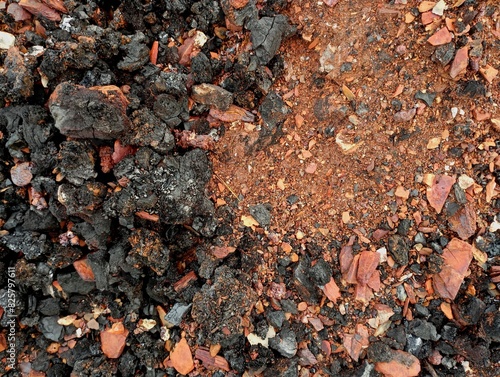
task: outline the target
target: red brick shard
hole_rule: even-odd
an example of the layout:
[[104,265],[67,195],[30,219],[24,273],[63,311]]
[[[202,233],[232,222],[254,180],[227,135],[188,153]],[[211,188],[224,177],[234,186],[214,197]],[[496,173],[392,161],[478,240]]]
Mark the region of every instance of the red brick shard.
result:
[[441,211],[452,187],[456,180],[455,177],[451,177],[446,175],[440,176],[435,176],[433,181],[431,187],[427,188],[427,199],[429,203],[436,211],[439,214]]

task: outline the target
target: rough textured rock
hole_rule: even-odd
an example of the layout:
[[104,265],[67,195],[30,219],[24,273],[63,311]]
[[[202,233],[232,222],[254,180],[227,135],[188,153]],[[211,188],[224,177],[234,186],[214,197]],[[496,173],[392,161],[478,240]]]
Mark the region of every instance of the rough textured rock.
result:
[[55,125],[63,135],[78,138],[112,139],[117,138],[130,128],[130,121],[126,113],[128,101],[119,88],[115,86],[110,86],[86,88],[82,86],[73,84],[69,82],[64,82],[56,87],[49,100],[49,108],[52,115],[55,120]]
[[[192,316],[201,327],[204,333],[215,343],[221,341],[231,342],[237,336],[243,334],[243,329],[241,321],[242,317],[253,305],[257,299],[256,293],[247,285],[242,282],[240,277],[235,276],[235,272],[226,266],[222,266],[216,270],[214,280],[212,285],[205,284],[202,288],[200,292],[196,293],[193,300]],[[227,327],[230,335],[225,335],[222,329]]]

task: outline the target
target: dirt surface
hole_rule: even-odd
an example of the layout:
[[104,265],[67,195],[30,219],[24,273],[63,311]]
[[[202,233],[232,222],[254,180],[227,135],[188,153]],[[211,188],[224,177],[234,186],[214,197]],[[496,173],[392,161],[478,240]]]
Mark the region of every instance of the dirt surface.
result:
[[500,376],[500,85],[500,7],[494,0],[420,1],[260,1],[250,0],[98,1],[0,1],[0,155],[1,159],[0,302],[0,372],[10,376],[363,376]]

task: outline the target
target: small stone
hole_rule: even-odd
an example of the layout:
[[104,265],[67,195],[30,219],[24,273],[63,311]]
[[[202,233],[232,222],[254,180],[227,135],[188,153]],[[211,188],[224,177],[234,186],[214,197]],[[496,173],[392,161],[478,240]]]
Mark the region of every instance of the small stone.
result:
[[318,362],[316,358],[313,354],[308,348],[304,348],[304,349],[299,350],[298,354],[299,360],[299,365],[304,366],[308,366],[317,364]]
[[429,12],[423,12],[421,15],[421,20],[423,25],[427,25],[432,23],[435,20],[440,18],[439,16],[435,14],[431,11],[427,11]]
[[487,65],[485,66],[480,68],[479,71],[480,73],[484,78],[486,80],[491,84],[496,76],[497,76],[499,71],[493,67],[489,65]]
[[390,349],[386,356],[387,361],[381,362],[377,362],[375,365],[375,370],[381,373],[386,377],[411,377],[418,376],[421,369],[419,360],[414,356],[406,352],[399,350],[394,350]]
[[426,239],[423,233],[422,232],[418,232],[415,237],[414,239],[415,243],[419,243],[425,245],[426,243]]
[[431,93],[420,91],[419,91],[415,94],[415,98],[421,100],[426,103],[427,106],[431,107],[435,98],[436,98],[436,93]]
[[126,345],[126,340],[129,332],[124,326],[122,322],[117,322],[112,325],[112,327],[102,331],[100,334],[101,343],[101,347],[104,354],[109,358],[118,358],[122,353]]
[[287,358],[292,358],[297,352],[297,346],[296,335],[292,330],[288,328],[284,328],[276,337],[270,339],[269,342],[270,347],[274,349],[278,352],[283,356]]
[[427,340],[437,341],[439,339],[439,335],[437,333],[436,327],[430,322],[425,321],[420,319],[415,319],[410,322],[409,329],[410,333],[422,339]]
[[[8,50],[9,48],[14,46],[15,44],[15,36],[9,33],[2,31],[0,31],[0,49]],[[15,4],[10,4],[13,5]]]
[[207,105],[216,107],[216,108],[224,111],[228,110],[233,101],[233,94],[230,92],[218,86],[210,84],[201,84],[192,87],[192,97],[194,101]]
[[433,60],[436,61],[440,62],[443,66],[445,66],[451,62],[454,56],[455,52],[455,44],[452,42],[438,46],[436,49],[432,57]]
[[266,316],[268,321],[270,325],[278,329],[281,329],[285,320],[286,320],[285,313],[282,311],[271,311],[266,314]]
[[411,108],[413,109],[402,111],[400,111],[395,114],[394,113],[394,118],[395,122],[401,123],[403,122],[407,122],[411,120],[415,117],[416,113],[416,108]]
[[131,72],[139,69],[145,65],[150,59],[149,53],[150,51],[148,47],[145,42],[147,37],[141,32],[136,32],[136,34],[131,37],[129,43],[121,48],[126,51],[125,55],[121,61],[117,63],[118,70],[119,69]]
[[410,247],[405,237],[398,235],[394,235],[389,238],[387,248],[388,246],[388,250],[394,259],[396,263],[397,263],[401,266],[407,265],[409,261],[409,253]]
[[258,205],[252,206],[248,209],[253,218],[262,226],[266,226],[270,225],[271,221],[271,218],[270,205],[260,204],[256,204]]
[[433,8],[436,4],[436,2],[430,1],[423,1],[419,4],[418,9],[418,11],[422,13],[425,12],[432,10]]
[[57,342],[60,340],[63,330],[63,326],[58,323],[59,318],[56,316],[44,317],[40,322],[40,330],[45,337],[50,340]]
[[439,16],[443,16],[444,12],[444,10],[448,9],[448,6],[444,0],[439,0],[436,4],[432,9],[432,13]]
[[432,45],[435,46],[443,45],[452,41],[452,36],[451,34],[446,27],[443,27],[436,32],[430,37],[429,37],[427,41]]
[[167,323],[166,327],[171,328],[180,325],[184,316],[189,310],[193,304],[185,305],[178,303],[176,303],[164,318]]
[[327,284],[330,280],[333,274],[333,271],[329,263],[327,263],[324,259],[320,258],[316,263],[316,264],[309,269],[309,276],[314,283],[319,286],[323,286]]
[[12,182],[17,186],[22,187],[28,185],[31,181],[33,177],[31,170],[31,162],[23,162],[18,164],[17,164],[10,170]]
[[468,48],[469,47],[465,46],[458,50],[453,61],[451,68],[449,73],[451,78],[455,78],[466,69],[469,62],[468,55]]

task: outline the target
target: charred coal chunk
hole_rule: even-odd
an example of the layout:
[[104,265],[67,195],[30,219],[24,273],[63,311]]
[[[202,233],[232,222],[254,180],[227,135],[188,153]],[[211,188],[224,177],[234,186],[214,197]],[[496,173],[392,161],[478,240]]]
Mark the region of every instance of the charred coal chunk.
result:
[[223,23],[223,17],[224,15],[218,1],[210,0],[201,0],[196,2],[191,6],[190,10],[194,15],[194,19],[191,23],[191,26],[196,28],[201,31],[205,33],[209,32],[211,25],[219,23],[219,24]]
[[66,141],[61,144],[58,156],[59,163],[58,167],[60,171],[68,181],[75,185],[82,185],[86,180],[97,177],[97,174],[94,169],[96,156],[95,151],[89,143],[77,141]]
[[59,224],[57,220],[48,210],[40,211],[30,210],[25,213],[24,220],[22,227],[24,230],[43,232],[50,231],[59,229]]
[[[229,343],[233,342],[239,335],[243,334],[242,318],[253,305],[257,299],[257,295],[251,287],[244,274],[238,276],[235,271],[226,266],[222,266],[217,269],[215,273],[214,283],[211,285],[205,284],[202,288],[200,292],[196,293],[193,300],[192,315],[193,319],[199,324],[202,330],[209,339],[214,342]],[[230,335],[225,335],[222,329],[226,327],[229,331]]]
[[64,42],[60,54],[63,63],[66,67],[80,69],[88,69],[93,67],[97,63],[98,59],[96,52],[96,41],[94,38],[87,36],[79,36],[77,42]]
[[79,84],[87,87],[109,85],[115,84],[117,80],[115,74],[111,71],[106,63],[100,60],[92,70],[88,70]]
[[248,24],[248,28],[251,33],[251,40],[256,54],[261,64],[267,65],[276,54],[284,38],[285,38],[290,34],[292,30],[286,17],[282,15],[278,15],[274,17],[264,17],[257,21],[255,20]]
[[277,93],[271,91],[265,98],[259,108],[264,125],[261,130],[258,139],[252,148],[258,150],[262,149],[277,142],[282,135],[282,125],[287,116],[291,111],[290,109]]
[[[28,153],[34,154],[39,151],[41,153],[48,154],[53,161],[49,162],[49,166],[38,167],[41,172],[46,170],[42,168],[52,169],[55,156],[50,153],[51,145],[50,140],[56,131],[53,124],[50,120],[47,112],[43,107],[37,106],[12,106],[0,110],[0,127],[7,129],[8,139],[6,145],[11,156],[23,160],[29,159]],[[26,152],[28,148],[30,152]]]
[[51,248],[50,244],[46,234],[40,234],[36,232],[16,230],[16,231],[6,235],[0,239],[0,242],[4,244],[7,248],[16,253],[22,252],[27,260],[34,260],[43,255],[50,253]]
[[146,108],[141,108],[133,113],[132,116],[131,130],[125,137],[123,140],[130,145],[143,146],[150,146],[157,152],[165,154],[173,149],[175,145],[175,139],[166,123],[162,122],[159,118],[155,116],[153,112]]
[[149,49],[146,44],[146,36],[142,32],[138,32],[133,36],[132,36],[127,44],[122,47],[125,52],[125,57],[116,65],[119,69],[131,72],[139,69],[146,64],[149,60]]
[[188,99],[188,95],[186,85],[187,76],[178,73],[171,72],[160,74],[160,79],[156,79],[157,90],[165,92],[157,97],[153,107],[154,113],[170,127],[174,127],[178,125],[183,121],[189,120]]
[[64,82],[56,87],[49,100],[49,108],[51,113],[55,120],[55,125],[63,135],[69,136],[75,138],[89,138],[104,139],[108,140],[117,138],[130,128],[130,121],[126,113],[128,101],[119,88],[115,86],[92,87],[88,88],[68,82]]
[[213,72],[211,63],[208,57],[204,53],[200,52],[191,60],[191,70],[193,78],[196,83],[211,83],[213,80]]
[[58,201],[65,206],[68,215],[74,215],[90,222],[94,213],[101,207],[107,191],[106,186],[99,182],[89,182],[84,185],[77,187],[70,184],[64,184],[59,187],[58,192]]
[[164,245],[160,236],[158,233],[144,228],[140,228],[132,233],[129,239],[130,244],[132,248],[129,253],[127,260],[129,264],[142,266],[145,265],[149,266],[157,275],[163,275],[169,264],[169,249]]
[[17,102],[33,95],[34,91],[34,81],[32,73],[25,60],[17,47],[12,47],[7,51],[7,55],[4,61],[4,70],[0,76],[0,98],[5,98],[12,102]]
[[111,233],[111,219],[106,216],[103,211],[98,211],[92,215],[88,222],[84,222],[75,224],[72,229],[74,233],[84,240],[90,250],[101,250],[106,248],[109,236]]
[[208,200],[204,193],[205,187],[211,177],[211,167],[205,152],[199,149],[195,149],[178,158],[169,158],[165,159],[165,173],[156,179],[157,195],[159,199],[159,206],[160,220],[165,223],[176,224],[184,224],[189,223],[192,219],[198,215],[209,215],[213,213],[213,203]]

